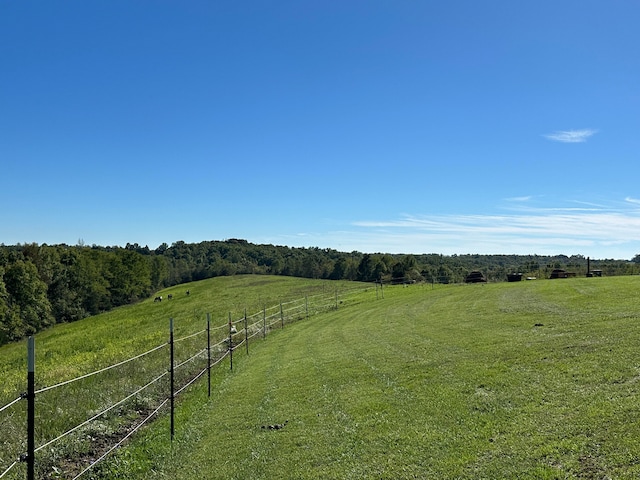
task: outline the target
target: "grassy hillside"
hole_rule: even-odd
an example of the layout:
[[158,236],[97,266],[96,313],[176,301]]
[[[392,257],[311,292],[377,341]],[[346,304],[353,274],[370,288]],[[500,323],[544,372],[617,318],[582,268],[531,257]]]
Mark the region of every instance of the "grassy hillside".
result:
[[[135,305],[123,307],[104,314],[68,324],[58,325],[36,336],[36,390],[44,390],[36,395],[36,445],[42,448],[36,455],[39,475],[59,479],[55,469],[79,454],[90,457],[96,441],[111,444],[138,419],[136,412],[143,415],[166,398],[169,386],[166,374],[169,363],[169,318],[174,318],[175,338],[185,340],[176,345],[175,365],[183,364],[176,377],[178,387],[206,366],[206,354],[198,354],[192,361],[188,359],[206,346],[206,316],[210,313],[212,329],[212,345],[218,344],[213,355],[227,350],[220,340],[229,337],[227,324],[230,314],[235,322],[243,317],[245,309],[248,313],[277,312],[273,307],[284,301],[285,323],[289,321],[287,317],[301,313],[289,313],[295,299],[298,311],[308,305],[310,314],[320,308],[320,299],[333,305],[349,290],[347,303],[357,301],[358,293],[366,289],[373,291],[371,285],[267,276],[238,276],[226,278],[218,278],[187,284],[159,292],[165,300],[158,302],[148,299]],[[0,347],[0,428],[3,433],[0,439],[0,476],[26,449],[26,401],[13,402],[26,388],[26,341]],[[67,437],[48,446],[48,442],[130,395],[156,377],[160,380],[124,404]],[[24,464],[16,466],[6,478],[24,478]],[[102,372],[107,367],[141,355],[148,351],[153,352],[135,360]],[[81,376],[80,380],[51,389],[46,388]],[[87,373],[96,371],[101,373],[83,378]],[[238,342],[244,338],[244,334],[238,334]]]
[[[206,382],[197,383],[178,399],[175,440],[171,445],[167,416],[153,423],[86,478],[134,479],[161,478],[173,479],[482,478],[637,478],[640,474],[640,348],[640,309],[637,305],[640,277],[614,277],[478,285],[386,287],[383,300],[370,291],[362,302],[289,325],[252,344],[251,353],[235,355],[233,372],[226,364],[214,369],[212,398],[207,397]],[[90,353],[74,353],[89,336],[117,335],[107,324],[123,329],[121,336],[85,349],[109,352],[121,343],[145,348],[166,337],[166,316],[195,320],[185,329],[198,327],[206,302],[196,302],[198,295],[219,306],[222,319],[229,310],[261,305],[288,292],[299,297],[314,287],[328,289],[326,284],[283,278],[245,277],[216,279],[199,293],[192,288],[188,301],[182,288],[175,291],[174,305],[146,302],[108,315],[115,315],[76,332],[72,324],[64,337],[59,326],[45,335],[59,334],[66,353],[52,354],[60,371],[79,370],[76,359],[88,358]],[[7,373],[14,354],[12,349],[0,349],[1,366]],[[151,315],[159,308],[182,308],[159,316]],[[49,337],[37,338],[41,349],[54,343]],[[55,367],[44,359],[43,375]]]
[[[640,313],[637,304],[640,277],[619,277],[440,287],[387,288],[384,298],[297,323],[265,339],[230,372],[218,369],[214,396],[208,401],[203,384],[198,386],[180,403],[177,437],[171,446],[168,439],[166,418],[154,424],[101,469],[106,478],[236,479],[417,478],[637,478],[640,474],[640,381]],[[287,422],[282,429],[262,428]]]
[[[158,292],[164,299],[161,303],[154,302],[152,297],[139,303],[118,308],[109,312],[71,323],[57,325],[36,335],[37,378],[40,386],[49,385],[112,364],[168,340],[169,317],[175,319],[176,337],[202,329],[206,321],[206,314],[210,312],[212,324],[224,324],[231,312],[234,318],[241,316],[245,308],[251,313],[287,300],[295,299],[325,291],[329,292],[354,282],[337,282],[274,276],[239,275],[231,277],[220,277],[177,286]],[[0,346],[0,406],[24,389],[26,365],[26,341]],[[168,295],[173,295],[173,300],[167,300]]]

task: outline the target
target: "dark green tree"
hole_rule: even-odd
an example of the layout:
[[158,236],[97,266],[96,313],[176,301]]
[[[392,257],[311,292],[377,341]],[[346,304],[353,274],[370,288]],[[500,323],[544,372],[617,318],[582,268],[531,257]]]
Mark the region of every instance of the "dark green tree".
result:
[[82,286],[80,272],[79,257],[77,249],[67,249],[60,250],[58,257],[58,262],[54,267],[52,271],[52,276],[48,286],[47,294],[51,304],[53,316],[57,322],[69,322],[78,320],[87,316],[88,312],[83,305],[82,296]]
[[[29,261],[18,260],[9,266],[4,273],[4,282],[9,301],[8,305],[13,326],[8,333],[11,339],[16,339],[26,335],[30,335],[52,324],[53,320],[50,303],[47,297],[47,285],[39,278],[36,266]],[[20,325],[15,325],[16,315],[20,320]]]
[[116,306],[127,304],[149,296],[151,292],[151,287],[150,266],[146,257],[134,251],[123,249],[118,249],[110,256],[108,269],[107,273],[109,282],[109,289],[112,303]]
[[168,286],[169,274],[169,267],[167,259],[164,256],[154,255],[150,259],[150,275],[151,289],[154,291]]
[[4,268],[0,265],[0,344],[5,343],[14,338],[12,333],[15,329],[20,330],[20,319],[16,316],[14,317],[9,306],[9,295],[6,289],[4,281]]
[[358,266],[357,273],[357,279],[361,281],[371,281],[377,279],[375,269],[376,264],[374,259],[371,254],[364,254]]

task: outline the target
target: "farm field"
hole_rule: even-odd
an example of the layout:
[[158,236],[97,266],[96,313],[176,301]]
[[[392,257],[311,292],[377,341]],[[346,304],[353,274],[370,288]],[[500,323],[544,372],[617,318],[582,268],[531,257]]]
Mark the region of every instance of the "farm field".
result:
[[[372,290],[330,312],[305,318],[252,343],[250,354],[234,355],[233,371],[226,362],[212,370],[212,397],[207,396],[206,380],[194,384],[177,401],[176,436],[171,443],[167,415],[149,425],[84,477],[108,479],[303,479],[518,478],[541,479],[580,478],[637,478],[640,474],[640,312],[637,303],[640,277],[627,277],[539,280],[530,282],[440,286],[422,285],[384,287],[384,299]],[[247,276],[216,279],[198,294],[220,307],[219,316],[231,308],[240,309],[244,298],[255,306],[279,298],[305,295],[312,288],[327,288],[327,282]],[[164,326],[158,331],[151,301],[109,313],[119,319],[122,337],[102,338],[114,334],[105,319],[91,325],[95,343],[85,351],[117,351],[113,345],[139,343],[143,349],[166,336]],[[60,352],[43,360],[45,376],[55,363],[62,372],[96,367],[93,360],[84,365],[74,353],[82,334],[71,324],[42,333],[44,345],[50,336],[68,328],[59,338]],[[0,349],[3,379],[21,376],[11,368],[24,344]],[[200,318],[207,307],[191,286],[190,306],[172,316]],[[229,297],[235,289],[243,294]]]

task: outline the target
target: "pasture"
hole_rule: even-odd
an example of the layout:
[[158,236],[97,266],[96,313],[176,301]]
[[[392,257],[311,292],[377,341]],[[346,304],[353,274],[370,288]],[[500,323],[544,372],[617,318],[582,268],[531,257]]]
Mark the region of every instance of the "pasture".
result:
[[[159,421],[119,452],[105,472],[109,478],[242,479],[309,479],[510,478],[549,479],[572,478],[637,478],[640,474],[640,331],[637,299],[640,277],[618,277],[439,287],[419,286],[386,288],[385,297],[297,323],[267,338],[231,372],[219,371],[214,397],[208,400],[200,386],[180,406],[181,427],[172,446],[166,436],[166,420]],[[283,429],[269,431],[262,426],[287,422]]]
[[[133,479],[159,478],[176,479],[394,479],[427,478],[487,479],[636,478],[640,475],[640,309],[637,304],[640,277],[635,277],[581,278],[512,283],[438,286],[421,285],[385,287],[383,299],[371,291],[360,295],[357,302],[291,324],[252,344],[250,355],[235,356],[233,371],[225,363],[213,370],[213,393],[209,399],[205,382],[196,383],[177,401],[176,436],[171,443],[166,415],[145,428],[86,478]],[[288,291],[298,296],[310,288],[326,288],[326,282],[248,276],[216,279],[215,289],[202,289],[206,302],[197,302],[197,287],[191,284],[190,306],[180,314],[195,319],[213,303],[239,309],[244,297],[257,306]],[[63,359],[91,358],[90,349],[119,350],[113,345],[154,342],[164,333],[153,333],[153,325],[166,319],[152,317],[153,299],[115,313],[123,329],[129,318],[137,319],[119,339],[107,338],[108,322],[92,324],[93,346],[82,356],[74,356],[75,324],[59,340],[68,349],[55,355],[59,371],[85,368]],[[12,347],[0,350],[4,376],[12,361]],[[231,298],[235,288],[243,295]]]
[[[227,352],[224,341],[229,335],[228,321],[231,317],[243,329],[245,311],[253,312],[254,334],[262,333],[262,314],[269,312],[273,328],[332,307],[339,302],[356,302],[359,292],[372,289],[370,285],[347,282],[327,282],[281,277],[238,277],[206,280],[165,290],[143,302],[69,324],[58,325],[36,336],[35,411],[36,478],[72,478],[106,446],[114,444],[134,423],[138,423],[168,395],[169,339],[169,317],[174,319],[174,337],[180,340],[174,363],[181,372],[176,374],[177,386],[183,385],[201,369],[206,369],[206,318],[210,315],[212,327],[212,360]],[[0,477],[4,479],[24,478],[25,463],[13,463],[26,452],[26,401],[19,398],[26,389],[26,341],[0,347],[0,427],[4,435],[0,439]],[[233,342],[245,340],[242,329]],[[350,299],[339,300],[348,291]],[[165,297],[162,302],[154,299],[161,295]]]

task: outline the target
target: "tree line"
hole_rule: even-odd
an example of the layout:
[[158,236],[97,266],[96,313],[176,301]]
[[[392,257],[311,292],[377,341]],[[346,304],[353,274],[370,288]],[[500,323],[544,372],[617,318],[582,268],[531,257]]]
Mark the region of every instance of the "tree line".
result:
[[[407,255],[353,252],[340,252],[332,249],[306,248],[253,244],[241,239],[230,239],[223,241],[208,241],[190,244],[180,241],[171,245],[163,244],[154,250],[135,244],[120,247],[21,244],[12,246],[0,245],[0,344],[19,339],[57,323],[70,322],[147,298],[155,292],[165,287],[213,277],[243,274],[264,274],[335,280],[380,281],[395,283],[460,283],[471,270],[481,270],[489,281],[506,281],[507,274],[517,272],[526,276],[547,278],[553,269],[560,268],[586,275],[587,259],[580,255],[569,256],[507,255],[447,255],[433,254]],[[604,275],[626,275],[640,273],[640,254],[631,260],[591,260],[591,269],[601,269]]]

